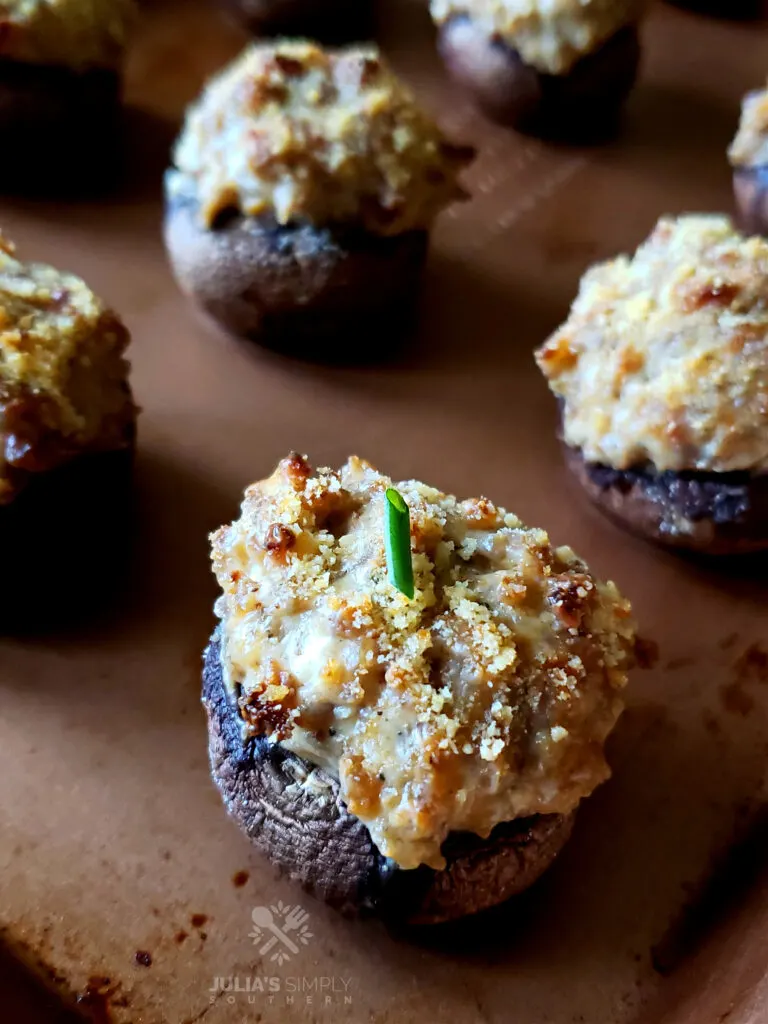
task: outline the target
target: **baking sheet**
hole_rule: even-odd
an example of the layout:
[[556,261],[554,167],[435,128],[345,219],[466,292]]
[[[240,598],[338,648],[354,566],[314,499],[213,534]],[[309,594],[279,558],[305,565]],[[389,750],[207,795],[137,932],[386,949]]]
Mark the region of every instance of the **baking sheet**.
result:
[[[134,385],[142,411],[137,476],[141,522],[132,582],[119,608],[105,610],[99,622],[68,635],[0,641],[0,935],[7,945],[98,1021],[168,1024],[306,1021],[609,1024],[768,1020],[767,955],[754,940],[768,916],[758,877],[768,712],[765,563],[719,570],[660,553],[614,529],[590,510],[570,486],[555,443],[555,407],[533,363],[531,351],[563,317],[587,264],[638,244],[662,212],[731,208],[725,148],[734,130],[740,94],[765,79],[768,38],[764,28],[706,21],[660,5],[648,23],[642,82],[631,100],[622,138],[603,148],[576,150],[543,145],[486,124],[440,72],[423,3],[390,0],[383,36],[388,52],[450,134],[481,149],[467,182],[475,198],[445,214],[438,226],[425,290],[422,330],[409,350],[368,368],[323,368],[281,358],[223,337],[182,300],[168,272],[160,234],[160,176],[181,111],[205,76],[238,50],[243,38],[207,4],[174,2],[150,6],[130,67],[133,145],[128,185],[112,200],[71,205],[0,201],[0,222],[25,255],[77,271],[123,314],[133,334]],[[395,478],[419,477],[461,495],[486,494],[575,548],[632,597],[644,635],[659,646],[651,667],[634,675],[627,711],[610,743],[615,777],[584,806],[572,842],[536,889],[496,914],[418,939],[390,933],[374,922],[348,922],[279,879],[226,818],[208,776],[204,720],[199,704],[200,653],[213,624],[206,532],[234,515],[242,488],[294,447],[319,464],[339,464],[351,446]],[[286,963],[276,965],[251,936],[251,910],[280,903],[304,907],[312,935]],[[711,923],[737,897],[727,851],[752,829],[759,838],[746,909],[703,954],[694,949]],[[713,871],[723,899],[710,916],[695,912],[707,900]],[[220,979],[236,979],[240,991],[223,992]]]

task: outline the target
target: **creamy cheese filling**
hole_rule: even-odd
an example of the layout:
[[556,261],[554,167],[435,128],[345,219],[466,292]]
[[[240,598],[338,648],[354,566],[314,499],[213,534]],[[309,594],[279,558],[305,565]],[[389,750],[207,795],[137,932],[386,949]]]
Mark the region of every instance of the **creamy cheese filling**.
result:
[[427,229],[444,206],[464,195],[456,178],[469,160],[469,152],[449,145],[430,118],[420,109],[409,89],[396,77],[375,47],[366,45],[332,52],[310,43],[284,40],[274,44],[255,44],[208,83],[199,100],[190,107],[174,153],[174,168],[167,178],[170,196],[196,196],[204,224],[212,228],[223,211],[273,219],[282,225],[303,220],[320,227],[350,224],[384,236]]
[[581,450],[587,460],[620,469],[649,467],[657,470],[768,473],[768,242],[762,238],[742,236],[725,216],[687,216],[661,219],[650,237],[631,258],[624,256],[594,267],[585,274],[569,317],[537,353],[537,362],[563,404],[563,430],[566,443]]

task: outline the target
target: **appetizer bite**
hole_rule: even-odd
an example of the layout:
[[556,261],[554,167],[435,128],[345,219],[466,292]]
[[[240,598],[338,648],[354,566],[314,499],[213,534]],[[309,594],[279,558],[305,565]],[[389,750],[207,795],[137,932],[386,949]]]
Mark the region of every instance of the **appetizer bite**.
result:
[[621,695],[635,647],[631,609],[612,583],[600,583],[569,547],[553,547],[545,531],[533,529],[485,498],[461,501],[415,480],[397,484],[356,457],[337,470],[314,470],[295,453],[280,463],[272,476],[247,488],[239,519],[212,535],[212,565],[223,592],[215,607],[221,622],[206,652],[203,681],[212,773],[229,812],[263,853],[310,892],[347,912],[372,910],[390,919],[422,924],[444,921],[488,908],[531,885],[551,863],[569,836],[577,806],[610,774],[602,748],[623,707]]
[[122,551],[127,547],[136,410],[128,382],[128,363],[122,357],[130,336],[121,322],[78,277],[43,264],[20,262],[11,243],[0,235],[0,540],[2,572],[0,591],[0,630],[51,625],[103,600],[107,585],[116,579]]
[[263,343],[329,360],[343,353],[370,354],[377,339],[391,345],[414,313],[432,222],[443,207],[463,195],[456,178],[472,154],[449,145],[372,46],[330,52],[306,41],[253,45],[210,83],[190,111],[175,150],[175,166],[166,176],[166,244],[179,286],[228,330]]
[[537,353],[538,364],[561,403],[562,433],[569,466],[592,500],[619,524],[662,544],[712,554],[732,554],[768,548],[768,241],[739,234],[725,216],[688,216],[661,219],[649,239],[636,252],[593,267],[585,275],[569,317]]
[[768,87],[748,93],[743,102],[740,126],[728,152],[734,175],[734,191],[742,225],[746,231],[768,235]]
[[615,129],[620,110],[636,79],[640,56],[638,28],[648,0],[522,0],[429,0],[432,16],[439,29],[439,50],[451,75],[471,93],[479,105],[494,120],[540,134],[568,139],[589,139],[606,135]]
[[85,191],[103,185],[115,174],[118,152],[122,65],[127,34],[136,12],[133,0],[6,0],[0,6],[0,144],[6,157],[0,165],[0,187],[13,190],[59,192]]
[[373,0],[221,0],[225,7],[254,34],[260,36],[285,36],[311,38],[327,43],[341,43],[370,37],[373,27]]

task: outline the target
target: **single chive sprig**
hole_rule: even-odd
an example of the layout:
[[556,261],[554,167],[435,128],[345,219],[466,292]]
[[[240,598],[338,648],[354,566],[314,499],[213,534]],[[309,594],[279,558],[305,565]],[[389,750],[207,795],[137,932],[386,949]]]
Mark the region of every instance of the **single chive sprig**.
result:
[[387,562],[390,581],[400,592],[410,599],[414,598],[414,580],[411,551],[410,518],[408,505],[396,489],[388,488],[385,493],[386,519],[385,537]]

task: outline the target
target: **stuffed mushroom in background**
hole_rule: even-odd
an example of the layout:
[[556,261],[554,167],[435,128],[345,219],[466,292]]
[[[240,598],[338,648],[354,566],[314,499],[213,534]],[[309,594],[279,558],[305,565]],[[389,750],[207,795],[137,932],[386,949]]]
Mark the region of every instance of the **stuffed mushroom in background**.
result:
[[742,224],[747,231],[768,235],[768,87],[748,94],[744,99],[739,129],[729,149],[729,158],[734,172],[734,190]]
[[636,79],[640,60],[639,23],[648,4],[645,0],[447,0],[430,0],[431,14],[439,29],[439,49],[449,71],[492,119],[538,134],[572,140],[599,138],[612,132],[616,127],[620,110]]
[[114,176],[118,162],[122,66],[127,35],[138,12],[133,0],[6,0],[0,6],[0,145],[4,154],[12,154],[0,162],[0,188],[51,193],[83,191],[101,187]]
[[739,234],[726,216],[688,216],[663,218],[632,258],[621,256],[587,271],[568,319],[537,353],[537,362],[561,404],[563,438],[570,467],[595,504],[621,524],[664,545],[712,554],[734,554],[768,548],[768,241]]
[[316,39],[325,43],[339,43],[368,38],[372,33],[374,18],[374,0],[218,0],[254,34],[260,36],[290,36]]
[[174,168],[167,174],[165,237],[173,268],[181,288],[228,330],[265,344],[322,359],[375,353],[377,340],[388,349],[413,319],[433,221],[445,206],[464,195],[456,179],[472,154],[448,144],[373,46],[328,51],[305,41],[253,45],[208,85],[189,113],[175,150]]
[[339,470],[314,470],[296,454],[281,462],[272,476],[247,488],[239,519],[212,535],[213,566],[222,590],[216,609],[221,622],[205,655],[203,698],[208,713],[211,769],[229,811],[261,851],[306,889],[345,911],[368,910],[413,923],[435,923],[485,909],[528,887],[549,865],[567,840],[579,802],[610,775],[602,747],[622,709],[622,693],[635,644],[630,607],[612,583],[600,583],[568,547],[553,547],[544,530],[532,529],[485,498],[462,501],[414,480],[397,485],[410,510],[413,598],[392,584],[385,555],[385,505],[391,481],[361,459],[352,458]]
[[0,565],[0,633],[10,629],[57,625],[62,620],[83,614],[96,602],[101,603],[119,575],[118,569],[130,547],[131,484],[136,413],[128,380],[129,366],[123,356],[130,336],[121,322],[78,277],[43,264],[20,262],[11,244],[0,235]]

